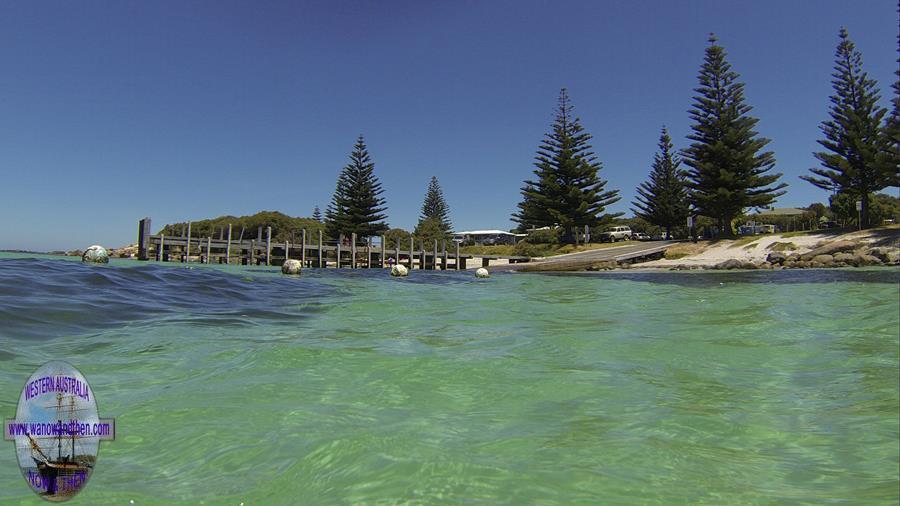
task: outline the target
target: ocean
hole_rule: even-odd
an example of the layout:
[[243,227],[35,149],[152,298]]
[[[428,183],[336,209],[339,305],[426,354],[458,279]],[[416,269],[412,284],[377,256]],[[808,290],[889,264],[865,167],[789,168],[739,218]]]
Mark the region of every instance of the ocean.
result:
[[[616,272],[562,275],[498,273],[486,280],[476,280],[471,272],[414,272],[406,279],[392,279],[385,270],[305,270],[299,278],[282,276],[277,268],[144,263],[115,259],[108,265],[84,265],[72,259],[0,253],[0,417],[13,418],[24,383],[35,369],[49,360],[66,360],[80,370],[90,384],[102,417],[116,419],[116,441],[102,441],[92,477],[73,504],[393,504],[598,504],[897,503],[900,499],[900,268],[726,272]],[[0,503],[42,504],[21,475],[12,441],[0,447]]]

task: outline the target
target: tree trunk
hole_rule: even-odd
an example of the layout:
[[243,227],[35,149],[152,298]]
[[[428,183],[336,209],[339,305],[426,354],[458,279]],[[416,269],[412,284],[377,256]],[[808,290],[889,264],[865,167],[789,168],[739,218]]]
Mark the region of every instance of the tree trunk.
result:
[[860,223],[860,228],[862,229],[869,228],[870,224],[869,223],[868,215],[869,207],[869,192],[863,192],[860,199],[861,200]]
[[670,227],[671,229],[671,227],[667,225],[666,227],[666,231],[665,236],[666,240],[671,240]]

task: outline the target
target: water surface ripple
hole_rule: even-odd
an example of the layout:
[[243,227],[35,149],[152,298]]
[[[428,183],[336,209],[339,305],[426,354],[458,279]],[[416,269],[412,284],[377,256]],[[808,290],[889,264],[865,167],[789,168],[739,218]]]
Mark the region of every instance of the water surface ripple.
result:
[[[578,504],[897,503],[900,499],[900,379],[900,269],[757,272],[606,273],[598,275],[499,274],[478,282],[468,273],[413,272],[408,279],[392,279],[382,270],[305,271],[299,279],[281,276],[276,269],[119,262],[100,267],[45,257],[0,254],[0,415],[11,418],[23,382],[39,364],[52,359],[70,360],[91,380],[102,416],[117,417],[118,440],[102,444],[96,471],[79,499],[89,504],[241,503],[251,504],[396,503]],[[0,453],[0,503],[42,503],[21,480],[12,446]]]

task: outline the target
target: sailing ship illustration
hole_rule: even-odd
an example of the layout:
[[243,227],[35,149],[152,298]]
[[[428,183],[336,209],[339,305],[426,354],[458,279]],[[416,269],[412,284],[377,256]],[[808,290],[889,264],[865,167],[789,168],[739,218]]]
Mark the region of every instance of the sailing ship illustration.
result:
[[[36,487],[42,490],[41,494],[47,499],[65,500],[76,494],[85,484],[93,469],[97,457],[86,452],[79,440],[84,438],[75,432],[62,430],[52,435],[40,436],[27,435],[31,450],[31,457],[35,464],[41,480],[30,480]],[[57,393],[56,400],[56,419],[59,424],[66,424],[72,420],[76,419],[75,414],[81,411],[92,411],[87,409],[76,409],[74,396],[67,396]],[[43,440],[51,444],[43,447],[38,440]],[[65,397],[68,397],[68,406],[63,406]]]

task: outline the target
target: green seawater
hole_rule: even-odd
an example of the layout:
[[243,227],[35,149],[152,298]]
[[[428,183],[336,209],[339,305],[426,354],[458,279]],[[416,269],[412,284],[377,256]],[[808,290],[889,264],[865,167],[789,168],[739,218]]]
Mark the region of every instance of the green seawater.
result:
[[[91,384],[102,416],[117,419],[117,441],[102,442],[93,477],[71,504],[308,504],[897,504],[900,498],[900,269],[755,272],[606,273],[598,275],[499,274],[478,281],[469,273],[412,272],[408,279],[391,279],[384,270],[306,270],[300,278],[283,277],[276,269],[194,266],[116,261],[107,266],[0,253],[0,417],[12,418],[25,380],[41,363],[58,358],[77,366]],[[0,445],[0,504],[43,504],[22,479],[12,442]]]

